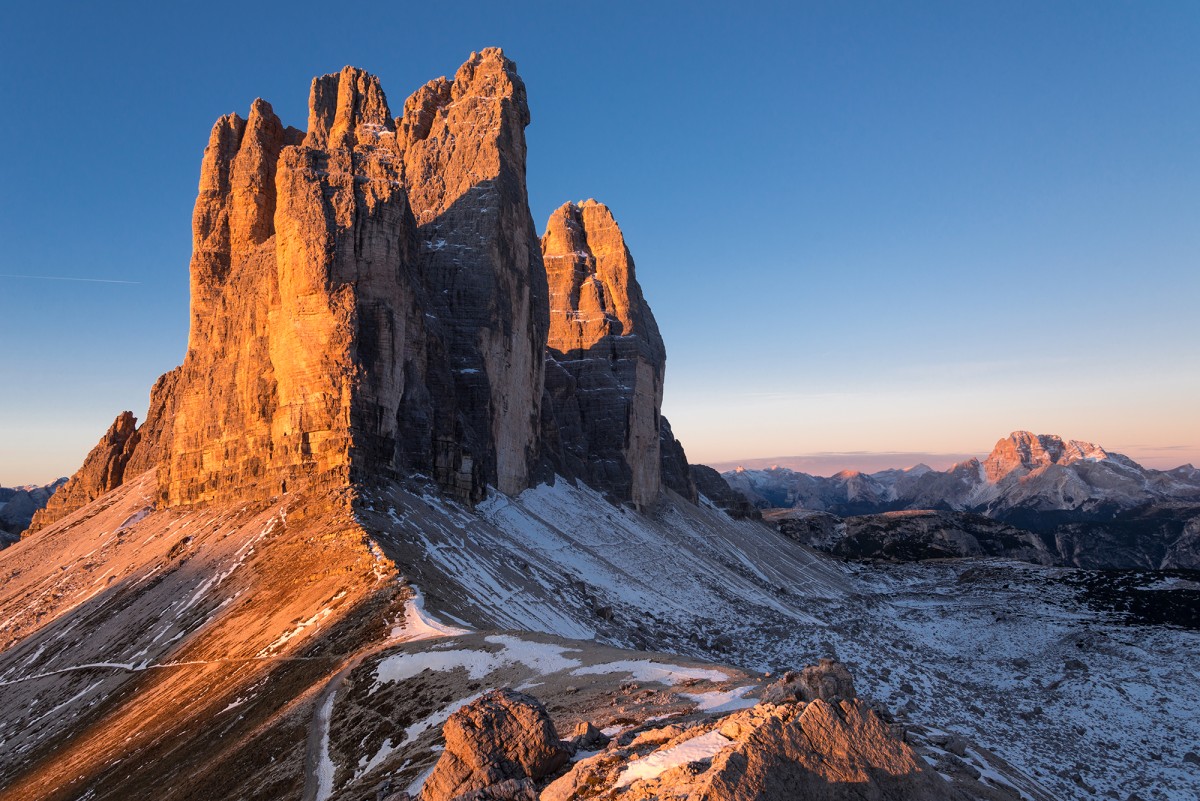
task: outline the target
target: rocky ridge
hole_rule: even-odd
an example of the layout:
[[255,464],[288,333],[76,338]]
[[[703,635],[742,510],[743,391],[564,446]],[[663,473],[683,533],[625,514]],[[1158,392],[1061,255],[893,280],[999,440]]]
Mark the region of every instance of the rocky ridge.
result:
[[44,507],[34,514],[27,533],[32,533],[48,524],[93,501],[119,486],[123,483],[127,466],[135,454],[140,439],[135,420],[131,412],[123,412],[116,419],[95,447],[89,452],[82,466],[47,502]]

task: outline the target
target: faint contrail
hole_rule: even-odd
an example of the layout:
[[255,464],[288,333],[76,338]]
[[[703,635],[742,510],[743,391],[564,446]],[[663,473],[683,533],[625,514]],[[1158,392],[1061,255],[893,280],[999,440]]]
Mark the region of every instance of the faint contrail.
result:
[[123,280],[56,276],[11,274],[0,274],[0,278],[42,279],[45,280],[66,281],[87,282],[109,283],[118,284],[140,284],[143,282]]

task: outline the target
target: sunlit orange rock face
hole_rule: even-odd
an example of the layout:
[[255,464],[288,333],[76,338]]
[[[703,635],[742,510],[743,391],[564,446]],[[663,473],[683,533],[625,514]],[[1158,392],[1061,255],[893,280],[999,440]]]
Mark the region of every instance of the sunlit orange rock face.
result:
[[634,263],[613,215],[605,205],[589,200],[579,204],[567,203],[552,213],[541,242],[550,290],[550,327],[547,348],[547,389],[561,443],[561,472],[574,473],[642,507],[656,499],[661,485],[660,418],[666,355],[661,335],[635,276]]
[[989,481],[996,482],[1010,476],[1020,477],[1034,471],[1054,465],[1066,465],[1081,461],[1112,458],[1112,454],[1092,443],[1075,440],[1065,441],[1056,435],[1038,434],[1027,431],[1014,431],[1006,438],[999,440],[983,464],[983,471]]
[[219,120],[205,158],[195,217],[192,333],[174,408],[170,453],[159,486],[171,506],[209,500],[230,492],[276,494],[303,474],[338,482],[361,476],[419,471],[434,475],[444,488],[467,499],[479,498],[489,483],[511,493],[526,487],[536,454],[544,330],[544,279],[525,192],[524,126],[529,120],[523,85],[500,50],[477,53],[438,94],[422,90],[406,105],[413,120],[393,119],[378,79],[354,68],[313,80],[307,134],[284,130],[265,103],[257,102],[245,124],[235,117]]
[[[408,98],[401,116],[393,117],[379,79],[352,67],[313,80],[306,133],[283,125],[267,102],[256,99],[245,119],[233,113],[217,120],[205,150],[194,212],[189,342],[183,364],[155,384],[147,418],[121,456],[134,474],[155,468],[159,503],[171,508],[229,500],[267,500],[304,485],[329,488],[412,475],[431,476],[447,494],[469,503],[482,499],[489,485],[513,495],[555,471],[642,507],[654,501],[664,481],[660,451],[671,453],[665,484],[695,500],[683,453],[660,418],[666,352],[619,228],[608,208],[591,200],[556,210],[540,242],[526,200],[524,129],[530,120],[524,84],[502,51],[490,49],[472,55],[451,80],[439,77]],[[45,526],[97,495],[70,491],[38,520]],[[104,492],[121,483],[91,481]]]
[[[408,99],[403,117],[393,118],[377,78],[352,67],[313,80],[307,133],[283,126],[268,103],[256,99],[246,120],[234,114],[217,120],[204,155],[194,216],[189,346],[183,365],[156,385],[140,450],[154,453],[160,499],[173,507],[233,498],[264,500],[300,480],[336,487],[361,478],[423,473],[463,500],[478,500],[489,484],[509,493],[525,489],[541,456],[539,436],[547,314],[545,273],[526,195],[524,127],[530,122],[524,87],[511,62],[496,48],[472,55],[453,80],[435,80]],[[63,503],[44,523],[78,506]]]

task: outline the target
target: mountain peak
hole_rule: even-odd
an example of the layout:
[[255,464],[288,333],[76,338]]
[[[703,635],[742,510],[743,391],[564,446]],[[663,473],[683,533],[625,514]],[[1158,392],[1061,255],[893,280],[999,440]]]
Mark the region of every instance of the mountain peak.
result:
[[[561,445],[552,459],[560,473],[585,475],[623,499],[642,507],[657,498],[662,481],[659,453],[666,352],[656,321],[636,279],[634,263],[617,222],[608,207],[593,200],[561,205],[550,217],[540,244],[549,288],[550,325],[546,347],[546,386]],[[675,484],[691,495],[687,476],[680,474]]]
[[1029,431],[1017,430],[998,442],[984,462],[985,473],[990,481],[995,482],[1016,471],[1027,472],[1049,465],[1065,465],[1080,461],[1109,459],[1112,455],[1103,448],[1090,442],[1076,440],[1064,441],[1060,436],[1053,434],[1035,434]]
[[339,72],[314,78],[310,90],[308,132],[304,142],[307,147],[320,149],[351,148],[358,144],[373,144],[383,132],[394,132],[395,125],[378,78],[359,68],[346,66]]

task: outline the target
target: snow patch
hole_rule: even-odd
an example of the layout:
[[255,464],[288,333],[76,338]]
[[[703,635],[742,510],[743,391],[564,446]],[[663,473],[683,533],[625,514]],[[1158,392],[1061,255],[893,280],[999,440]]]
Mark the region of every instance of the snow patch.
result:
[[696,694],[688,693],[681,693],[680,696],[696,702],[698,711],[713,713],[721,713],[734,711],[751,707],[757,703],[757,699],[744,696],[755,688],[752,684],[723,691],[714,691]]
[[648,660],[622,660],[576,668],[571,675],[592,675],[628,672],[634,680],[644,682],[654,682],[666,685],[675,685],[690,679],[698,679],[716,682],[728,680],[729,675],[719,670],[687,667],[664,663],[659,663]]
[[614,786],[618,789],[628,786],[637,781],[654,778],[674,767],[712,758],[734,742],[714,730],[631,762],[623,771]]
[[576,653],[577,649],[525,640],[509,635],[494,635],[486,638],[486,642],[503,646],[501,650],[495,652],[470,649],[442,650],[400,654],[384,658],[376,668],[376,680],[371,692],[383,684],[409,679],[427,670],[446,672],[458,669],[466,670],[471,680],[478,680],[503,667],[520,664],[541,675],[562,671],[580,664],[579,660],[562,656],[566,653]]
[[416,641],[468,634],[468,630],[443,624],[436,620],[425,610],[423,597],[416,587],[412,586],[413,597],[405,604],[403,626],[391,629],[391,638],[407,641]]

